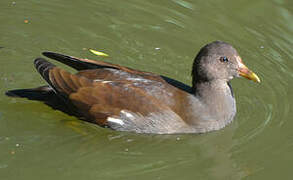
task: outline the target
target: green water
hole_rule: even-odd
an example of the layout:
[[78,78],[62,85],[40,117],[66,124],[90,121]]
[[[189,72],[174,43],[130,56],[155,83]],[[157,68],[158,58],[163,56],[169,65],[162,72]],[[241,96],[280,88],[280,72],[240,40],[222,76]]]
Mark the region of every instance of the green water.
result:
[[[11,180],[53,179],[64,180],[125,179],[129,180],[158,179],[243,179],[291,179],[293,162],[292,82],[293,76],[292,48],[293,42],[293,4],[291,0],[260,0],[256,1],[234,0],[200,0],[196,1],[186,0],[89,0],[85,1],[37,0],[14,1],[0,0],[0,47],[0,71],[0,179]],[[193,59],[200,47],[214,40],[227,41],[236,47],[246,65],[260,76],[262,83],[258,84],[242,79],[235,79],[232,83],[237,101],[237,115],[233,123],[220,131],[199,135],[144,135],[116,132],[79,121],[75,118],[54,110],[44,104],[23,99],[13,99],[5,96],[4,92],[9,89],[34,87],[45,83],[34,69],[32,62],[42,51],[49,50],[86,58],[99,59],[165,75],[189,84],[191,80],[190,71]],[[111,57],[107,58],[99,57],[89,53],[85,48],[91,48],[108,53]]]

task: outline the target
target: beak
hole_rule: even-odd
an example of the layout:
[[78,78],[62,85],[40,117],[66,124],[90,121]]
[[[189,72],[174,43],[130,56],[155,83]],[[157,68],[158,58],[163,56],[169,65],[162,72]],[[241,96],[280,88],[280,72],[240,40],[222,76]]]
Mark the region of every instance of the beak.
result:
[[255,82],[260,83],[260,78],[253,72],[246,67],[243,63],[240,57],[236,58],[238,59],[239,68],[238,69],[239,75]]

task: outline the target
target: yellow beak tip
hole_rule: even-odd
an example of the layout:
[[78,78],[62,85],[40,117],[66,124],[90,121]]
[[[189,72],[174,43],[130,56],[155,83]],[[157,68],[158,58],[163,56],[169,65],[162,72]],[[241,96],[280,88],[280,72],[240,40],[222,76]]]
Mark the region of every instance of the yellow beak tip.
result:
[[259,77],[254,73],[252,75],[252,80],[255,82],[260,83],[261,81]]

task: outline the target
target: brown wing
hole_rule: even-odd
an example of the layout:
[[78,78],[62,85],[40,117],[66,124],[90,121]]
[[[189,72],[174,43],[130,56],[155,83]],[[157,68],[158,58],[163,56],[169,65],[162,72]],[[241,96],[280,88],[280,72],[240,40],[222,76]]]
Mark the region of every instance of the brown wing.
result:
[[55,66],[43,59],[35,59],[35,66],[43,77],[49,84],[61,97],[69,102],[74,106],[76,110],[83,114],[88,121],[104,126],[108,126],[114,129],[124,131],[134,131],[140,133],[173,133],[180,129],[188,128],[184,121],[174,112],[170,108],[147,93],[142,89],[131,84],[127,81],[95,81],[79,75],[74,75]]
[[[123,71],[129,73],[129,74],[138,75],[146,79],[152,80],[160,82],[167,83],[189,93],[193,91],[191,87],[176,80],[163,76],[158,75],[153,73],[136,70],[126,67],[101,61],[78,58],[74,57],[51,52],[43,52],[43,56],[44,55],[52,59],[56,60],[69,66],[77,70],[81,71],[80,74],[81,75],[85,76],[91,79],[102,79],[107,76],[108,72],[102,72],[103,69],[114,69]],[[89,72],[86,70],[91,70],[93,69],[97,69],[101,70],[99,74],[91,73],[93,72]],[[108,76],[107,78],[114,78],[109,76]]]

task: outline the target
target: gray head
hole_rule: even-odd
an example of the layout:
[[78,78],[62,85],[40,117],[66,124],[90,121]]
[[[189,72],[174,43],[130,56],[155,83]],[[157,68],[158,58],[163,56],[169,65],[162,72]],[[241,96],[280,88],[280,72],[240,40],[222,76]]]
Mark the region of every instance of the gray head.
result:
[[260,82],[259,78],[251,71],[244,65],[238,53],[235,48],[233,48],[230,44],[220,41],[215,41],[208,44],[203,47],[199,52],[194,60],[192,73],[193,79],[193,86],[199,82],[207,82],[217,80],[222,80],[227,82],[235,77],[242,76],[257,82]]

